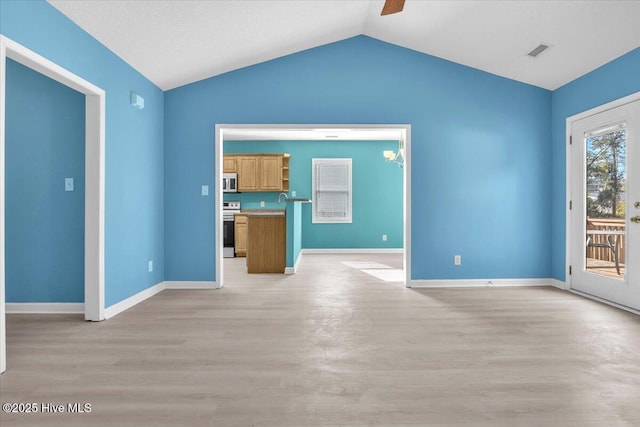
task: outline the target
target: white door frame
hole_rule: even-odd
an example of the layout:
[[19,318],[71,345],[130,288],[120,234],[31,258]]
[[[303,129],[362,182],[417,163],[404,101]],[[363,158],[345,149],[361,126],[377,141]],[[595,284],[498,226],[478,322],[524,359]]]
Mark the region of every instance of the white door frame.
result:
[[389,130],[402,130],[405,136],[404,147],[404,154],[405,160],[403,168],[403,220],[403,260],[405,276],[405,287],[411,287],[411,162],[411,124],[377,124],[373,125],[363,124],[237,124],[215,124],[215,164],[214,168],[215,180],[215,219],[216,247],[215,265],[216,271],[215,287],[220,289],[223,285],[223,241],[221,216],[222,212],[223,193],[221,189],[221,183],[223,171],[223,144],[225,131],[238,130],[251,130],[262,129],[270,131],[281,130],[300,130],[349,129],[380,131]]
[[104,280],[104,210],[105,168],[105,91],[5,36],[0,35],[0,348],[0,373],[6,371],[5,245],[5,137],[6,115],[5,105],[6,99],[6,58],[9,58],[85,95],[85,254],[84,263],[85,271],[84,286],[85,298],[84,307],[86,320],[100,321],[105,319]]
[[566,150],[565,154],[566,158],[566,173],[565,177],[566,185],[566,209],[565,226],[566,230],[565,243],[565,289],[585,297],[593,299],[640,315],[640,311],[606,300],[590,295],[576,291],[571,286],[572,275],[570,274],[572,237],[571,230],[571,210],[569,209],[571,201],[571,186],[572,182],[571,157],[571,143],[572,123],[574,122],[605,111],[610,110],[635,101],[640,100],[640,92],[636,92],[632,94],[569,117],[566,120]]

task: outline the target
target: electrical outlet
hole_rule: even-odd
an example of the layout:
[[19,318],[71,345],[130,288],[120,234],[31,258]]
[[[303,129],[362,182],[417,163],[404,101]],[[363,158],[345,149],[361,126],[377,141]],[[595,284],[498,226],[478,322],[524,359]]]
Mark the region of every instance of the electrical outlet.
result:
[[201,188],[201,195],[204,196],[208,196],[209,194],[209,186],[207,185],[202,185]]
[[454,258],[454,265],[458,266],[461,265],[461,255],[455,255]]
[[382,237],[382,241],[387,241],[387,234],[383,234]]
[[151,260],[149,261],[148,262],[148,271],[151,272],[153,271],[153,261]]
[[265,203],[264,201],[260,201],[260,207],[263,208],[265,207]]
[[291,191],[291,195],[292,197],[296,197],[296,191]]

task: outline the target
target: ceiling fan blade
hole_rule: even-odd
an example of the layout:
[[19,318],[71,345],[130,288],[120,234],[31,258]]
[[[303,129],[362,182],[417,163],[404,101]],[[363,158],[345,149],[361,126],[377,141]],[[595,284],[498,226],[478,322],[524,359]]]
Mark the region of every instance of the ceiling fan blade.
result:
[[404,6],[405,0],[386,0],[381,13],[381,16],[397,13],[402,11]]

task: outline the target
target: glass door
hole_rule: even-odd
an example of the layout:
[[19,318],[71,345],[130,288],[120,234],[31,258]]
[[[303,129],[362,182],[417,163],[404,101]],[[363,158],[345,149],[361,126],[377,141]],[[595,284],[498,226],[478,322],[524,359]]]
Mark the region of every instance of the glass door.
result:
[[572,289],[631,308],[640,309],[639,256],[640,242],[640,142],[637,133],[640,129],[640,100],[572,122],[572,142],[570,152],[571,182],[571,260],[570,284]]

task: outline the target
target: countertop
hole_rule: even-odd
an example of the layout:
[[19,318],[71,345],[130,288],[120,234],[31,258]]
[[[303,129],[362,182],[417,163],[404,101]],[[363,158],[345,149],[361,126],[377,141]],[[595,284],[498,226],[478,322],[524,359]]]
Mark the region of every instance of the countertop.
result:
[[239,215],[244,215],[250,217],[250,216],[273,217],[285,217],[285,210],[283,209],[276,210],[272,209],[246,209],[241,211]]

